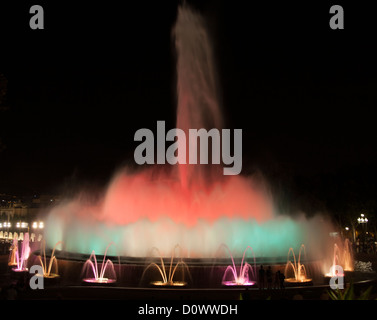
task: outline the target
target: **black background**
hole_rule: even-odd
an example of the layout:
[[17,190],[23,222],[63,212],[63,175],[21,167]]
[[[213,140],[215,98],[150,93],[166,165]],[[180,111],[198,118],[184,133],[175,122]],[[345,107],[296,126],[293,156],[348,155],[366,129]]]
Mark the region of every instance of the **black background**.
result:
[[[128,1],[123,4],[114,1],[80,4],[65,1],[37,2],[44,7],[45,30],[30,30],[29,25],[31,3],[1,3],[0,71],[8,80],[8,90],[5,103],[10,108],[0,114],[0,137],[6,148],[0,155],[0,192],[28,193],[57,192],[70,181],[105,185],[115,169],[124,164],[133,165],[133,153],[137,144],[132,140],[135,130],[145,127],[155,131],[157,120],[165,120],[168,127],[175,127],[176,107],[176,59],[171,31],[175,22],[179,1]],[[243,174],[249,174],[258,168],[276,185],[283,186],[294,195],[309,195],[328,206],[328,188],[337,188],[336,197],[343,199],[350,183],[357,186],[354,191],[366,197],[374,197],[376,189],[376,135],[374,110],[377,104],[376,29],[374,22],[377,11],[367,3],[316,2],[294,3],[235,1],[214,1],[186,1],[205,16],[212,37],[221,92],[221,101],[227,128],[243,128]],[[334,3],[343,5],[345,16],[345,30],[333,30],[329,28],[330,8]]]

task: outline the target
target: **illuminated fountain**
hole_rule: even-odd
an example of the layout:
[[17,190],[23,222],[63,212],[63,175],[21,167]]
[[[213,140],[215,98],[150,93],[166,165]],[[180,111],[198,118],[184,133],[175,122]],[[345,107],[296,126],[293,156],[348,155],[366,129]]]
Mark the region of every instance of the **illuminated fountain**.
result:
[[[255,282],[256,276],[256,264],[255,255],[251,246],[247,246],[243,253],[242,259],[239,268],[239,273],[237,273],[237,269],[235,263],[234,258],[228,246],[223,245],[228,251],[232,261],[232,265],[228,266],[225,271],[222,280],[222,284],[226,286],[250,286],[255,285],[256,281]],[[252,266],[246,262],[245,258],[246,252],[248,249],[252,252],[254,260],[254,266]],[[231,279],[229,281],[229,274],[231,275]]]
[[[45,221],[44,237],[48,247],[53,247],[56,242],[63,240],[68,259],[75,255],[79,257],[91,255],[82,268],[87,272],[83,281],[93,283],[111,283],[116,279],[113,263],[106,259],[107,251],[106,245],[111,241],[119,246],[117,252],[123,261],[145,262],[151,255],[150,248],[156,247],[151,254],[159,253],[161,261],[149,264],[145,270],[139,270],[144,278],[150,271],[158,272],[160,279],[151,283],[156,286],[185,286],[187,281],[177,279],[182,270],[195,272],[190,263],[197,258],[207,267],[212,265],[211,259],[221,243],[225,243],[231,248],[248,248],[239,256],[231,256],[232,263],[215,283],[227,285],[251,285],[255,283],[255,257],[280,257],[285,263],[286,249],[295,244],[306,243],[321,236],[322,226],[315,217],[311,221],[300,215],[293,217],[282,214],[275,208],[271,190],[260,172],[248,176],[241,174],[228,176],[223,174],[223,164],[187,164],[187,151],[184,157],[178,153],[179,164],[143,167],[139,170],[124,168],[115,173],[102,195],[94,201],[92,195],[82,192],[72,199],[65,199],[51,209]],[[225,126],[220,103],[218,81],[210,39],[204,18],[186,5],[181,5],[178,10],[177,20],[172,33],[174,37],[177,54],[177,108],[176,127],[186,133],[191,129],[222,130]],[[169,265],[160,253],[170,252],[177,242],[183,250],[178,260],[172,253]],[[246,253],[249,249],[254,254],[254,267],[245,261]],[[105,252],[101,267],[97,265],[95,252]],[[157,151],[157,159],[166,155],[166,149]],[[157,133],[157,139],[168,141],[164,134]],[[178,139],[168,147],[175,143],[181,146],[184,142]],[[302,273],[301,264],[297,273]],[[190,149],[188,141],[186,151]],[[238,259],[242,262],[236,266]],[[248,247],[252,243],[254,248]]]
[[10,257],[8,265],[14,265],[18,267],[12,269],[12,271],[19,272],[21,272],[28,271],[27,266],[27,261],[29,257],[30,252],[29,239],[29,234],[25,232],[24,240],[22,241],[21,248],[21,256],[19,253],[19,246],[17,237],[16,236],[13,240],[13,248]]
[[[285,269],[285,282],[291,284],[307,284],[312,282],[312,278],[308,278],[306,269],[304,264],[301,263],[301,254],[303,249],[306,256],[305,247],[303,243],[300,248],[299,253],[298,259],[296,262],[296,257],[293,248],[289,248],[287,262]],[[294,277],[289,277],[289,273],[288,272],[289,270],[293,271]],[[290,253],[292,253],[293,259],[293,264],[290,258]]]
[[[191,286],[194,278],[199,287],[215,268],[222,273],[213,272],[216,286],[251,286],[255,284],[256,274],[256,258],[285,263],[286,249],[290,247],[285,271],[285,282],[300,285],[312,282],[301,259],[306,246],[301,245],[297,261],[292,246],[303,243],[313,246],[319,246],[329,233],[324,228],[324,223],[315,217],[311,221],[300,215],[291,216],[283,215],[275,208],[272,193],[262,174],[223,176],[223,164],[209,165],[179,163],[171,166],[155,166],[134,171],[128,168],[116,172],[102,195],[94,201],[91,194],[80,193],[73,199],[64,199],[51,209],[45,221],[44,244],[53,249],[48,266],[44,251],[39,258],[45,274],[51,276],[58,273],[58,266],[54,251],[60,240],[64,242],[66,253],[64,257],[68,266],[77,266],[77,260],[82,259],[82,281],[91,284],[109,284],[121,281],[120,273],[116,274],[113,262],[108,257],[112,255],[108,248],[115,243],[119,245],[117,253],[122,256],[122,269],[119,258],[119,270],[126,269],[130,277],[135,276],[134,284],[146,279],[152,286],[165,288]],[[173,32],[177,54],[177,112],[176,127],[186,133],[191,129],[222,130],[225,126],[219,101],[219,93],[212,49],[205,22],[198,13],[184,5],[179,7],[177,19]],[[222,242],[233,248],[246,248],[240,256],[232,255],[228,248],[232,263],[219,264],[211,269],[213,254]],[[25,260],[18,258],[18,249],[14,249],[10,261],[22,269]],[[250,127],[256,121],[265,121],[267,131],[270,119],[250,119]],[[96,252],[105,252],[102,260],[97,261]],[[253,256],[253,264],[246,262],[249,251]],[[176,157],[181,161],[187,160],[189,152],[185,152],[186,159],[180,154]],[[157,133],[157,139],[166,142],[165,135]],[[144,265],[144,261],[151,258],[160,260]],[[178,139],[170,144],[169,148],[175,143],[183,145],[184,141]],[[173,248],[171,257],[163,255]],[[157,158],[161,159],[161,151],[157,150]],[[212,285],[209,281],[200,288]],[[67,273],[76,270],[67,268]],[[176,255],[177,248],[183,249]],[[199,260],[195,268],[191,268]],[[191,278],[189,283],[185,277]]]
[[[343,255],[341,254],[341,250],[337,244],[335,242],[334,247],[332,260],[332,264],[329,272],[325,273],[325,278],[330,278],[335,276],[340,277],[344,277],[344,273],[341,272],[341,270],[346,271],[353,271],[353,262],[352,255],[350,250],[349,243],[348,239],[347,239],[344,246]],[[342,269],[338,268],[339,265]]]
[[98,264],[94,249],[89,258],[85,263],[82,272],[86,278],[82,278],[84,282],[96,284],[106,284],[115,283],[117,278],[113,262],[109,259],[106,260],[107,249],[115,243],[111,242],[107,247],[104,255],[100,270],[98,270]]
[[[182,287],[187,285],[187,283],[184,279],[185,271],[187,271],[187,276],[191,277],[187,264],[183,260],[183,259],[178,257],[177,256],[178,260],[173,268],[173,263],[175,256],[176,250],[181,246],[177,245],[173,248],[171,256],[169,269],[169,273],[167,273],[164,261],[160,252],[158,248],[154,247],[152,250],[152,255],[154,251],[157,253],[160,261],[160,266],[156,263],[152,262],[146,267],[142,275],[141,279],[142,281],[147,271],[151,268],[156,268],[161,276],[161,281],[152,281],[150,284],[154,286],[165,286]],[[181,269],[182,280],[174,280],[175,275],[179,266]]]
[[[103,196],[97,202],[89,201],[82,193],[72,200],[63,201],[51,210],[45,224],[45,237],[50,248],[59,240],[63,240],[67,251],[80,254],[90,254],[92,247],[103,251],[103,244],[112,241],[119,244],[119,255],[129,257],[147,257],[150,248],[157,247],[163,252],[169,252],[177,242],[185,249],[185,258],[211,258],[221,243],[226,243],[231,247],[246,248],[251,242],[256,256],[285,256],[287,249],[294,243],[307,243],[310,235],[317,236],[320,231],[315,229],[309,221],[279,214],[275,209],[271,193],[262,175],[245,176],[241,175],[224,176],[221,165],[187,164],[178,163],[163,170],[157,165],[136,172],[126,168],[116,173],[110,182]],[[176,126],[186,132],[190,129],[207,129],[216,128],[220,130],[225,126],[218,97],[219,91],[211,43],[204,19],[186,5],[179,6],[177,20],[173,32],[177,53],[177,119]]]
[[344,250],[343,259],[344,271],[354,271],[354,263],[352,247],[351,243],[347,238],[344,243]]
[[[55,245],[53,249],[50,258],[48,266],[47,264],[45,248],[45,243],[44,239],[41,243],[41,255],[38,256],[39,261],[43,269],[43,277],[48,278],[55,278],[59,277],[58,270],[58,265],[56,256],[54,255],[55,253],[56,247],[61,244],[62,244],[62,241],[58,241]],[[42,258],[42,254],[43,256],[43,261]],[[51,268],[54,267],[54,269]],[[54,270],[54,272],[51,271]]]
[[18,248],[18,239],[16,238],[14,238],[12,242],[12,246],[11,246],[9,258],[8,265],[11,266],[17,266],[17,262]]

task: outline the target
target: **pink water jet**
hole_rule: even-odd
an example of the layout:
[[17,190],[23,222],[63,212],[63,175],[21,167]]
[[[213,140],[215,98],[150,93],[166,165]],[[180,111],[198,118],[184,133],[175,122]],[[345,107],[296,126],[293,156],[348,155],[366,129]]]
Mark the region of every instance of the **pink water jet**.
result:
[[[256,264],[255,255],[251,246],[247,246],[243,253],[242,259],[239,268],[239,272],[238,274],[234,258],[228,246],[224,245],[228,252],[230,256],[232,261],[232,265],[228,266],[225,271],[222,280],[222,284],[226,286],[252,286],[256,284]],[[254,265],[253,266],[246,262],[245,259],[246,252],[248,249],[252,252],[254,261]],[[228,280],[228,274],[232,274],[231,280]]]
[[106,256],[109,246],[115,243],[110,243],[107,247],[104,255],[100,271],[98,268],[97,257],[96,259],[95,251],[93,250],[88,260],[84,264],[82,273],[87,276],[90,275],[90,270],[93,277],[87,277],[83,278],[83,281],[89,283],[106,284],[110,284],[116,282],[116,274],[113,262],[109,259],[106,260]]
[[27,266],[27,261],[29,257],[30,252],[29,239],[29,233],[25,233],[24,240],[22,241],[21,248],[21,255],[19,252],[19,248],[17,235],[13,240],[12,251],[10,255],[10,260],[8,264],[9,265],[15,265],[18,267],[11,269],[16,272],[21,272],[28,271]]

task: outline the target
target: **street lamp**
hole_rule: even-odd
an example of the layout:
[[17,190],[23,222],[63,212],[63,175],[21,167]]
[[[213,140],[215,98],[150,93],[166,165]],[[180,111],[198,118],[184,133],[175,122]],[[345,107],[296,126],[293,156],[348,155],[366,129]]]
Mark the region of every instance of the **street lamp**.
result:
[[364,215],[365,214],[361,214],[359,218],[357,220],[359,224],[365,224],[369,221],[368,220]]
[[[363,225],[363,230],[366,235],[368,233],[366,232],[368,220],[363,213],[362,213],[358,219],[357,218],[358,223]],[[365,236],[364,234],[363,241],[363,246],[365,249],[365,244],[366,238],[365,240]]]

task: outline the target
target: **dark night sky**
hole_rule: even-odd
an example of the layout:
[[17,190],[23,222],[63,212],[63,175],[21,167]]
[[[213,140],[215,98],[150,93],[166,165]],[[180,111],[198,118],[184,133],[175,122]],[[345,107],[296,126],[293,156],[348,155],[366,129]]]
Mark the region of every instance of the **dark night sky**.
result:
[[[0,155],[0,191],[28,193],[53,191],[73,177],[80,181],[104,183],[122,163],[133,163],[133,151],[137,144],[133,140],[134,131],[143,127],[155,129],[157,120],[166,120],[169,127],[175,127],[175,59],[171,30],[175,21],[178,2],[172,1],[128,3],[123,7],[114,2],[83,7],[60,1],[56,4],[40,2],[45,8],[45,30],[32,31],[28,27],[30,5],[1,6],[2,30],[0,70],[8,80],[7,103],[9,110],[0,114],[0,137],[7,147]],[[201,11],[208,21],[213,39],[221,89],[221,96],[227,128],[243,128],[244,172],[255,165],[269,173],[300,180],[326,175],[362,175],[377,164],[374,110],[377,106],[376,27],[372,25],[373,14],[355,6],[345,5],[345,30],[331,30],[328,26],[330,4],[289,4],[289,6],[228,1],[187,1]],[[375,170],[366,176],[376,177]]]

